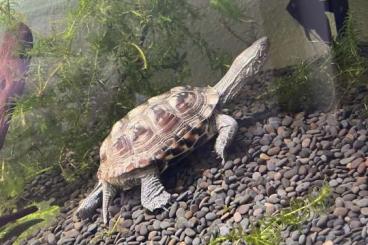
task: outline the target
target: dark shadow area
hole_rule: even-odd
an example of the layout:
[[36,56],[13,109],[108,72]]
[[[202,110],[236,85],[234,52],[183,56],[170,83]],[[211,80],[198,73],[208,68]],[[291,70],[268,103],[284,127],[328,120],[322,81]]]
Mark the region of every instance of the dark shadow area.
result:
[[5,225],[10,222],[14,221],[27,215],[35,212],[39,210],[38,209],[36,206],[30,206],[32,207],[28,207],[24,209],[23,209],[11,214],[0,216],[0,227],[4,226]]
[[217,167],[221,160],[215,158],[215,154],[212,153],[214,145],[215,140],[213,139],[191,152],[191,154],[180,160],[174,162],[161,174],[161,178],[163,183],[169,192],[181,194],[181,192],[185,192],[189,186],[193,184],[196,179],[202,176],[203,171],[212,167]]
[[347,0],[323,0],[325,1],[317,0],[291,0],[287,6],[287,10],[292,17],[303,27],[308,40],[311,40],[311,31],[314,30],[319,35],[320,39],[326,43],[330,44],[332,40],[331,33],[331,28],[325,12],[330,12],[334,14],[334,18],[337,31],[338,37],[344,35],[345,27],[344,23],[348,14],[349,8]]
[[325,3],[325,7],[326,11],[332,12],[334,15],[337,32],[339,36],[344,34],[345,28],[345,27],[344,23],[349,11],[348,0],[326,0]]
[[1,240],[0,238],[0,243],[2,243],[14,237],[17,237],[25,231],[31,227],[35,225],[44,221],[43,219],[36,219],[28,221],[27,221],[16,226],[10,230],[5,235]]
[[360,42],[358,45],[359,48],[361,53],[361,56],[367,58],[368,60],[368,42]]
[[327,18],[325,14],[325,5],[319,0],[291,0],[287,6],[287,10],[292,17],[303,27],[307,38],[311,41],[311,31],[314,30],[319,35],[320,39],[326,43],[331,43],[331,35],[330,26]]

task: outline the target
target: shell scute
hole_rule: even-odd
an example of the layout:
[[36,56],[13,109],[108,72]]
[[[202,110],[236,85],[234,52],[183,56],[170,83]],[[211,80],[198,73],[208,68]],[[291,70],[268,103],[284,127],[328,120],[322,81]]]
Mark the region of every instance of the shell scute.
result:
[[161,165],[169,160],[177,157],[188,151],[195,145],[199,138],[203,136],[208,128],[208,118],[211,116],[219,98],[217,92],[212,88],[193,88],[188,86],[184,87],[174,87],[168,92],[150,99],[145,103],[132,110],[123,118],[114,125],[109,135],[102,144],[100,151],[101,164],[98,173],[99,179],[109,180],[138,169],[157,163]]
[[140,122],[134,122],[129,129],[131,139],[131,143],[134,145],[138,145],[143,144],[152,139],[152,138],[154,134],[153,130],[143,121],[138,121]]
[[189,91],[185,92],[176,93],[168,99],[169,104],[179,113],[182,115],[185,115],[191,112],[191,109],[195,104],[198,98],[197,99],[196,93]]
[[167,133],[171,131],[179,122],[180,118],[175,115],[175,114],[169,106],[164,104],[160,105],[161,104],[156,104],[147,108],[148,114],[148,116],[152,123],[153,127],[154,127],[161,133]]

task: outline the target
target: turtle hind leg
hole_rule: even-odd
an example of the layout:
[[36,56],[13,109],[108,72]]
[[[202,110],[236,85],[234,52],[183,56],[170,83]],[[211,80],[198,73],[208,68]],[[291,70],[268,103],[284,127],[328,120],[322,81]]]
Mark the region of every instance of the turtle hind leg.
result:
[[156,209],[163,208],[169,202],[170,198],[170,194],[166,191],[164,187],[161,183],[157,175],[153,174],[149,174],[142,178],[141,182],[141,202],[143,206],[144,207],[152,212]]
[[103,192],[102,184],[100,181],[94,188],[90,194],[81,202],[77,210],[76,211],[77,216],[81,218],[81,219],[85,219],[91,217],[96,209],[101,205],[102,192]]
[[231,143],[233,139],[234,138],[238,128],[238,124],[235,119],[230,116],[223,114],[218,114],[215,119],[216,123],[216,128],[218,132],[218,137],[216,138],[215,147],[215,151],[217,154],[222,160],[222,164],[226,163],[225,162],[225,150]]
[[108,208],[110,205],[116,193],[116,189],[110,184],[106,182],[102,182],[102,190],[103,194],[102,203],[102,209],[103,223],[106,224],[107,224],[108,220]]

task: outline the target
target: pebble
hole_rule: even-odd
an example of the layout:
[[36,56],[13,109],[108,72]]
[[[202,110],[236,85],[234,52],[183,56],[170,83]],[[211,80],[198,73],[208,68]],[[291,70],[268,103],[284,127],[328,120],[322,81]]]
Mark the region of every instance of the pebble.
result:
[[56,238],[54,234],[53,233],[49,233],[47,236],[47,240],[48,244],[56,244]]
[[193,229],[189,228],[186,228],[184,232],[185,232],[186,235],[190,237],[194,237],[196,234],[196,233]]
[[92,224],[88,226],[87,230],[88,231],[86,232],[95,233],[98,227],[97,224]]
[[368,216],[368,207],[365,207],[360,209],[361,214],[362,214],[366,216]]
[[276,155],[280,152],[280,147],[274,147],[270,148],[267,152],[267,155],[271,156]]
[[270,171],[275,171],[276,169],[276,164],[272,161],[268,161],[267,164],[267,170]]
[[334,215],[339,217],[343,217],[347,214],[348,210],[347,208],[342,207],[338,207],[336,208],[335,209],[333,215],[334,213]]
[[351,162],[355,159],[355,156],[354,156],[340,160],[340,164],[345,165],[346,165]]
[[322,244],[325,245],[334,245],[333,241],[329,240],[327,241],[326,241]]
[[67,231],[64,233],[65,237],[74,238],[78,236],[79,234],[80,233],[76,230],[74,229]]
[[242,219],[242,217],[240,213],[239,212],[235,212],[233,216],[235,222],[237,223],[241,221]]
[[353,201],[353,203],[360,207],[368,207],[368,198],[364,198],[362,199],[358,199]]
[[163,222],[160,222],[160,227],[163,231],[164,230],[171,226],[169,222],[165,221],[161,221]]
[[[118,227],[119,234],[112,233],[111,239],[103,238],[96,244],[208,244],[213,230],[222,235],[229,234],[232,228],[238,225],[247,231],[262,216],[270,215],[288,205],[292,198],[303,197],[326,181],[332,190],[330,208],[314,219],[302,224],[298,230],[287,228],[282,234],[285,244],[329,245],[334,244],[367,244],[368,204],[367,168],[368,162],[365,155],[368,151],[367,138],[367,120],[359,120],[354,115],[354,110],[348,114],[343,110],[338,110],[334,113],[317,112],[313,114],[299,113],[292,116],[281,114],[264,121],[257,122],[252,126],[241,127],[235,140],[239,146],[230,151],[224,166],[218,164],[209,153],[203,153],[203,160],[209,166],[201,167],[199,162],[191,169],[190,164],[181,167],[167,175],[164,185],[173,196],[173,204],[165,211],[149,212],[143,209],[136,190],[126,192],[127,197],[115,199],[114,205],[109,208],[110,213],[122,214]],[[54,244],[90,244],[91,239],[97,236],[103,228],[99,211],[89,220],[81,222],[77,219],[70,219],[73,210],[86,190],[82,188],[71,188],[70,192],[62,204],[62,214],[60,220],[46,234],[42,241]],[[44,194],[58,182],[54,183],[54,179],[48,177],[33,181],[33,185],[42,185]],[[77,200],[72,204],[65,202],[71,196]],[[32,241],[43,236],[40,232]],[[64,183],[57,188],[63,190]]]
[[337,180],[333,179],[329,182],[329,185],[332,187],[336,187],[339,183],[338,184]]
[[289,179],[293,177],[297,174],[297,168],[293,167],[295,168],[293,168],[285,172],[283,175],[284,178]]
[[205,216],[206,220],[211,221],[215,220],[217,217],[215,213],[209,212],[211,213],[207,213]]
[[298,193],[299,192],[305,191],[309,188],[310,184],[310,182],[304,182],[298,185],[297,186],[295,189]]
[[318,221],[316,225],[321,228],[324,228],[326,225],[328,220],[328,216],[326,215],[321,215],[321,216]]

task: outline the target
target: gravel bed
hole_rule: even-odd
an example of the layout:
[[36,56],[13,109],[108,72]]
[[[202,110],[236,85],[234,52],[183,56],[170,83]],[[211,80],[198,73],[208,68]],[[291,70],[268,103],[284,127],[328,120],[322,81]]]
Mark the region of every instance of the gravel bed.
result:
[[[64,202],[60,216],[50,227],[42,229],[22,244],[161,244],[207,244],[213,235],[226,235],[232,227],[241,226],[244,230],[249,231],[249,225],[265,215],[269,215],[282,208],[287,206],[292,198],[305,196],[315,187],[321,187],[325,180],[332,189],[331,203],[326,212],[305,224],[297,231],[286,230],[281,233],[285,240],[284,244],[304,244],[311,245],[350,244],[363,245],[368,244],[368,140],[368,119],[362,114],[360,100],[365,96],[354,96],[355,102],[328,113],[321,112],[290,114],[272,112],[270,116],[251,125],[240,126],[239,132],[227,157],[228,161],[221,167],[212,151],[213,141],[202,147],[177,165],[168,169],[162,176],[164,184],[173,195],[176,201],[166,210],[151,213],[143,209],[140,203],[140,189],[136,188],[118,195],[109,209],[111,218],[108,229],[102,223],[100,208],[90,220],[80,221],[73,213],[78,205],[79,200],[85,197],[94,185],[94,179],[79,188],[74,188],[72,193],[64,194]],[[258,106],[243,108],[236,104],[230,111],[236,118],[243,118]],[[40,181],[57,182],[55,177],[50,180],[40,177],[32,185]],[[260,110],[267,110],[266,104]],[[63,193],[61,185],[58,192]]]

